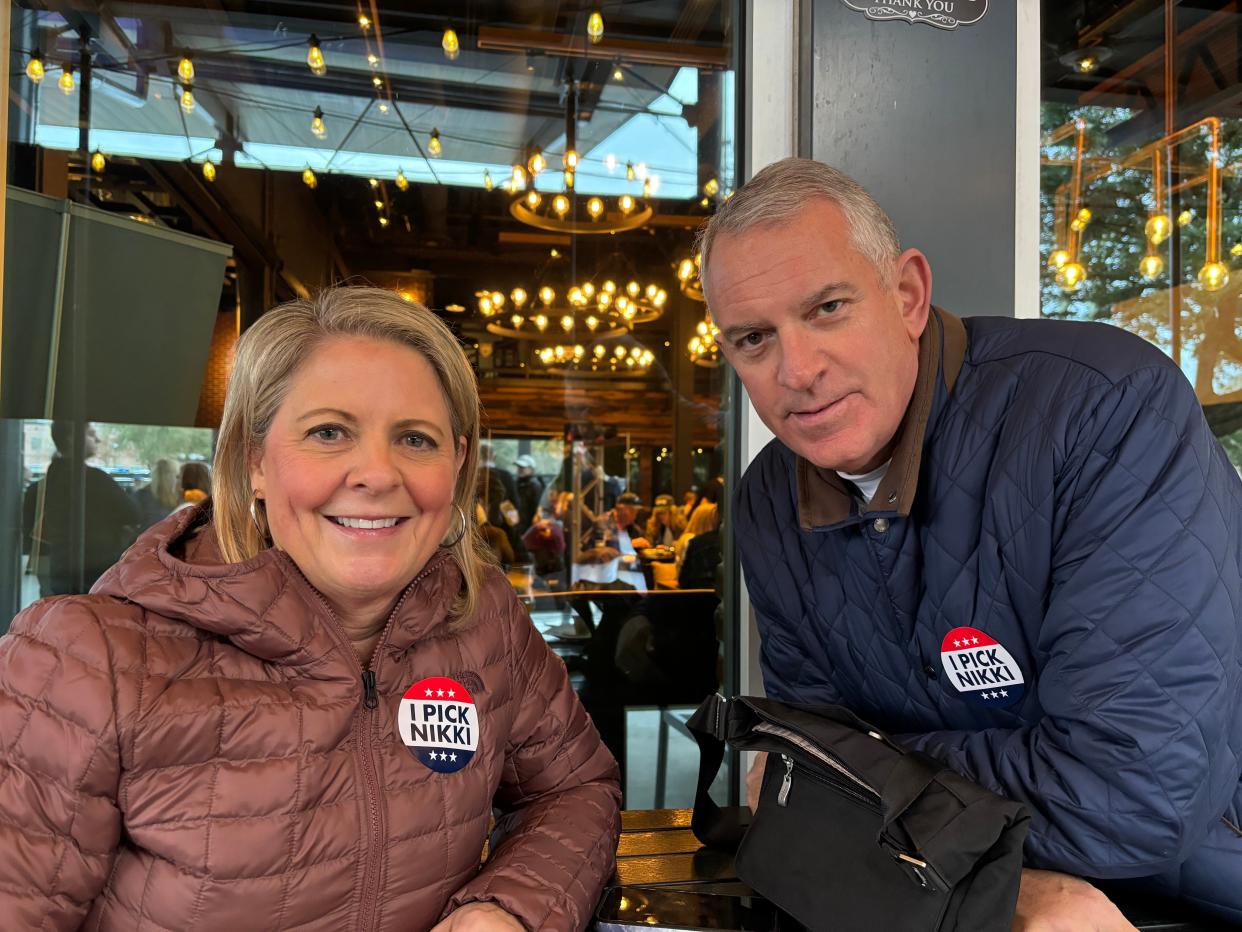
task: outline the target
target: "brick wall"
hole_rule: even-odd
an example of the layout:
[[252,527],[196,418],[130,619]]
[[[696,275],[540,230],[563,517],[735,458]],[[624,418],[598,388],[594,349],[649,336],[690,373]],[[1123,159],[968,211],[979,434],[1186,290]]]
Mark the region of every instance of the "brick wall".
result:
[[210,348],[194,426],[200,427],[219,428],[227,384],[232,368],[237,338],[238,318],[235,310],[218,313],[213,331]]

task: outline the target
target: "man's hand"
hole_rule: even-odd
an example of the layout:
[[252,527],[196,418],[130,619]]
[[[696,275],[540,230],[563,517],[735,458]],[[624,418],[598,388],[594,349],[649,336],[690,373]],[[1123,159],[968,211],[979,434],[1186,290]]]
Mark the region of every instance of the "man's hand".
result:
[[1045,870],[1024,869],[1021,874],[1020,889],[1012,928],[1014,932],[1138,932],[1103,893],[1085,880],[1065,874]]
[[526,932],[524,925],[503,909],[490,902],[474,902],[466,904],[455,910],[441,922],[434,927],[430,932]]
[[631,538],[631,544],[636,550],[649,549],[651,545],[647,538],[641,536],[636,538]]
[[752,812],[756,811],[762,783],[767,752],[757,752],[755,759],[747,775],[746,781],[747,793],[747,803]]

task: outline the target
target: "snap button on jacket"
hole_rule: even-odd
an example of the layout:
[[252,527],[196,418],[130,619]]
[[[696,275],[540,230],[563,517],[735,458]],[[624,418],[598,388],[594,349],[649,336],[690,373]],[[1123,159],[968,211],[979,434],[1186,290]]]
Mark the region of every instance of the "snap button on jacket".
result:
[[[562,663],[547,648],[500,571],[489,571],[476,616],[456,625],[448,617],[461,577],[449,553],[438,552],[402,596],[373,658],[376,706],[364,701],[363,669],[327,604],[283,553],[272,550],[242,564],[221,564],[215,554],[207,506],[178,512],[146,533],[90,594],[40,601],[19,615],[0,644],[0,912],[5,928],[132,930],[426,930],[462,902],[493,901],[533,929],[582,929],[613,863],[619,827],[617,768],[569,685]],[[411,752],[398,733],[402,696],[411,685],[431,677],[447,677],[468,690],[478,715],[477,749],[463,768],[441,773]],[[508,832],[479,863],[495,804]]]

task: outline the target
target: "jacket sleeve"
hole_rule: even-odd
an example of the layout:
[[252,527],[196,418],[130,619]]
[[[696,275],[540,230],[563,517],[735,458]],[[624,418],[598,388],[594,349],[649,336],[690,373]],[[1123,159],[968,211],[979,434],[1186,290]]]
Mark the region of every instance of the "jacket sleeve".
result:
[[39,602],[16,618],[8,635],[0,639],[0,912],[6,928],[77,929],[106,882],[120,841],[121,817],[116,803],[120,774],[112,663],[104,632],[94,614],[76,597]]
[[512,677],[516,711],[495,804],[506,813],[500,823],[509,833],[492,851],[481,872],[452,896],[444,914],[471,901],[492,901],[520,919],[530,929],[580,930],[586,927],[602,889],[613,870],[620,828],[618,768],[572,689],[562,661],[549,649],[514,595],[507,624],[512,642]]
[[998,793],[1026,803],[1034,816],[1026,848],[1027,864],[1098,878],[1147,876],[1175,867],[1191,853],[1226,807],[1242,771],[1238,755],[1242,689],[1240,546],[1242,495],[1238,477],[1212,435],[1189,384],[1172,366],[1156,366],[1136,372],[1107,390],[1072,444],[1057,480],[1057,523],[1053,525],[1051,584],[1036,649],[1040,668],[1036,686],[1045,717],[1031,728],[946,731],[901,738]]

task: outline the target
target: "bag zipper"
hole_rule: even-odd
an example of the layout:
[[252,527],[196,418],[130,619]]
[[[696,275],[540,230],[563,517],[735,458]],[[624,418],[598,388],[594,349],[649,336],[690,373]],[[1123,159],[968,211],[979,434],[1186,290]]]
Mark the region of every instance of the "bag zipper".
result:
[[[754,726],[752,731],[770,734],[787,741],[865,790],[877,800],[881,799],[879,792],[806,738],[790,729],[763,720]],[[792,762],[787,765],[786,780],[791,780]],[[786,789],[783,782],[782,789]]]
[[777,797],[777,805],[785,807],[792,787],[792,779],[795,770],[802,769],[803,779],[808,779],[827,787],[837,794],[849,799],[874,812],[880,813],[882,808],[878,799],[857,790],[843,781],[823,775],[805,767],[799,768],[794,760],[783,753],[780,757],[785,764],[785,773],[782,778],[781,788]]

